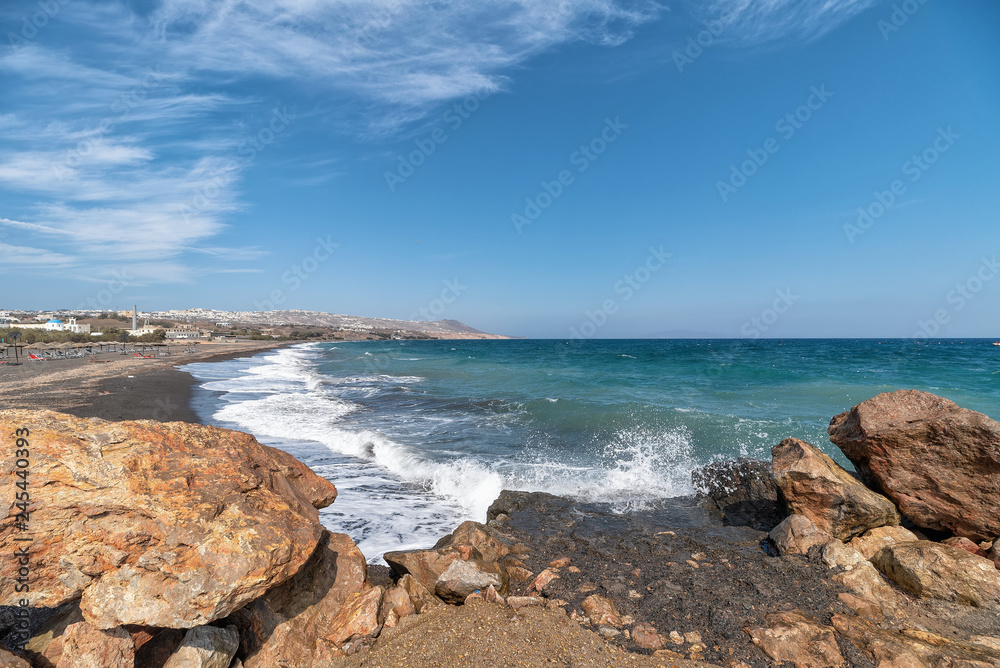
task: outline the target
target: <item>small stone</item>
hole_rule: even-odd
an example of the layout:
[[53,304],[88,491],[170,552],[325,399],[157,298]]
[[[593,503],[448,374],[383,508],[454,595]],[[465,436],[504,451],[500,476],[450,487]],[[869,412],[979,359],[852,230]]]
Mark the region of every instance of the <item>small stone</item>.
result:
[[554,560],[548,565],[553,568],[563,568],[568,567],[571,563],[570,557],[562,557]]
[[684,641],[688,643],[702,643],[702,638],[700,632],[696,631],[692,631],[684,634]]
[[653,657],[658,658],[664,658],[675,659],[680,660],[685,658],[680,654],[671,650],[663,649],[654,651]]
[[685,643],[684,638],[678,631],[674,630],[669,633],[668,636],[671,642],[677,645],[681,645]]
[[697,562],[693,560],[687,560],[686,563],[690,566],[695,569],[699,569],[699,566]]
[[663,642],[657,632],[656,628],[648,623],[642,622],[637,624],[632,628],[631,633],[632,639],[640,648],[650,650],[658,650],[663,649]]
[[696,561],[700,562],[705,560],[708,556],[703,552],[696,552],[692,554],[691,558]]
[[628,595],[630,599],[642,599],[643,597],[642,595],[635,590],[629,590]]
[[588,593],[594,591],[596,591],[597,587],[588,583],[586,583],[581,585],[578,589],[579,593]]
[[608,626],[598,626],[597,633],[606,639],[611,639],[622,634],[621,630]]
[[581,571],[578,567],[574,566],[569,566],[567,570],[571,573],[577,574],[581,572]]
[[952,537],[941,542],[943,544],[962,549],[977,556],[983,557],[987,557],[988,552],[969,539],[964,537]]
[[706,645],[702,643],[694,643],[689,649],[689,653],[691,658],[696,658],[705,651]]
[[526,596],[509,596],[506,600],[507,605],[516,611],[526,607],[537,606],[544,606],[544,601],[538,597]]
[[505,570],[511,580],[522,581],[528,581],[532,579],[533,573],[525,568],[518,566],[507,566]]
[[623,625],[622,618],[615,607],[613,602],[597,594],[593,594],[582,601],[581,606],[595,624],[600,625],[619,627]]
[[621,617],[623,625],[630,625],[634,623],[635,621],[633,617],[629,615],[624,615]]
[[640,568],[635,568],[632,572],[631,570],[631,575],[635,577],[640,577],[642,572]]
[[537,576],[531,584],[528,589],[529,592],[536,591],[540,593],[555,579],[559,579],[559,576],[549,569],[545,569]]
[[503,597],[497,592],[493,585],[490,585],[487,589],[484,596],[486,601],[491,603],[498,604],[502,604],[505,602]]

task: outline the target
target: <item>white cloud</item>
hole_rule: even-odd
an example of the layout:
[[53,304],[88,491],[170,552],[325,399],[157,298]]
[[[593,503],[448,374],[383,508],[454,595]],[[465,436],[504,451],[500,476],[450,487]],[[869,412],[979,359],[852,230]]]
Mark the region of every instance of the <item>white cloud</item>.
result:
[[726,29],[718,39],[738,46],[751,46],[776,43],[784,40],[807,41],[817,38],[834,29],[861,12],[877,4],[880,0],[706,0],[695,5],[695,10],[702,20],[716,20],[723,16],[728,17]]

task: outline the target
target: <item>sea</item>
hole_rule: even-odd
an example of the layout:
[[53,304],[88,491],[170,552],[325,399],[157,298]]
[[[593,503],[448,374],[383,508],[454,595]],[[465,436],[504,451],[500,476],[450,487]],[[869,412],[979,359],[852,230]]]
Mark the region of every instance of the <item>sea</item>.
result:
[[338,487],[338,499],[319,515],[326,528],[350,535],[373,564],[388,550],[429,547],[464,520],[485,521],[488,507],[503,489],[540,491],[608,505],[616,512],[640,511],[667,498],[693,494],[691,471],[710,462],[740,457],[769,458],[771,448],[787,436],[815,444],[847,467],[851,465],[829,441],[826,429],[832,417],[877,394],[903,388],[931,391],[966,407],[1000,419],[1000,348],[990,340],[520,340],[382,341],[307,343],[230,361],[190,364],[182,367],[199,381],[192,404],[204,423],[250,432],[263,443],[288,451]]

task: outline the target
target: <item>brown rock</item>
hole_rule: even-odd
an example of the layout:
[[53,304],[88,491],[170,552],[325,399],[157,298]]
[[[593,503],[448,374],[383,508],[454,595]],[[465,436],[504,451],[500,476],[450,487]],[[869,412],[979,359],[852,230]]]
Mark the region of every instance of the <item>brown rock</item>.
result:
[[85,621],[77,603],[65,607],[47,620],[39,630],[25,645],[25,654],[35,663],[44,666],[57,664],[62,652],[65,629],[72,624]]
[[623,625],[622,619],[613,602],[597,594],[593,594],[584,599],[581,603],[581,606],[594,625],[599,626],[604,625],[619,628]]
[[[497,592],[495,588],[491,585],[485,590],[484,597],[487,602],[503,605],[505,602],[504,598]],[[565,601],[561,603],[565,606]]]
[[772,449],[774,478],[786,501],[791,512],[807,517],[818,527],[840,540],[845,540],[874,527],[899,524],[900,518],[892,502],[867,488],[816,447],[798,439],[788,438]]
[[655,627],[648,623],[641,622],[634,625],[631,631],[631,636],[634,643],[642,649],[653,650],[659,650],[663,649],[663,643]]
[[247,668],[267,668],[278,665],[284,656],[310,657],[311,662],[303,660],[301,667],[318,666],[338,655],[342,641],[336,633],[335,623],[350,598],[366,591],[367,568],[364,556],[350,538],[343,534],[334,534],[324,530],[319,546],[301,571],[289,580],[270,591],[262,598],[225,619],[223,623],[235,625],[240,634],[240,653]]
[[866,559],[870,559],[882,548],[895,543],[918,540],[917,536],[906,528],[899,526],[885,526],[871,529],[860,536],[853,538],[849,544],[863,554]]
[[442,539],[436,547],[461,546],[468,546],[474,549],[470,557],[490,562],[497,562],[503,557],[510,553],[510,549],[494,537],[488,530],[486,526],[472,521],[465,521],[448,537]]
[[957,641],[933,634],[916,630],[904,630],[900,632],[880,628],[858,617],[834,614],[832,620],[834,628],[871,659],[879,668],[935,668],[947,666],[958,668],[985,668],[1000,665],[1000,651],[974,642]]
[[851,546],[845,544],[837,540],[833,540],[824,546],[821,555],[822,560],[829,568],[837,570],[850,571],[868,562],[862,553]]
[[905,590],[919,597],[946,600],[981,608],[1000,603],[1000,574],[991,562],[961,549],[929,541],[914,541],[891,545],[882,549],[871,560],[879,570]]
[[549,566],[552,568],[565,568],[571,565],[571,559],[568,557],[562,557],[554,560],[550,562]]
[[0,647],[0,668],[31,668],[31,664],[23,658],[14,654],[6,649]]
[[443,605],[443,602],[435,596],[414,578],[408,574],[399,579],[398,585],[403,587],[407,592],[416,611],[419,614],[438,606]]
[[767,535],[781,554],[807,554],[812,547],[827,545],[834,538],[828,533],[820,529],[809,519],[803,515],[793,514],[784,520]]
[[832,579],[846,588],[850,593],[839,594],[838,598],[859,615],[867,619],[879,622],[886,618],[902,618],[907,616],[905,609],[905,598],[889,585],[871,562],[864,561],[854,565],[851,570],[846,570],[833,575]]
[[[30,428],[33,500],[32,529],[35,540],[32,546],[33,605],[53,607],[80,597],[84,617],[96,628],[111,628],[122,624],[190,628],[225,616],[297,572],[315,548],[321,534],[316,505],[330,502],[336,489],[285,453],[263,446],[248,434],[198,425],[145,421],[112,423],[97,419],[84,419],[48,411],[1,411],[0,432],[13,434],[16,428]],[[0,523],[0,548],[12,553],[17,531],[13,514]],[[11,559],[0,561],[0,575],[9,579],[17,562]],[[0,604],[13,602],[13,588],[5,588]]]
[[437,596],[447,603],[456,604],[461,604],[469,595],[478,590],[485,590],[489,585],[500,591],[506,591],[507,582],[503,576],[498,566],[493,563],[475,559],[453,561],[437,580],[434,591]]
[[455,561],[460,559],[460,554],[454,550],[432,550],[413,550],[388,552],[384,554],[384,559],[393,570],[400,576],[409,575],[429,591],[433,592],[438,579],[445,570]]
[[352,594],[331,623],[330,628],[327,632],[327,638],[339,645],[355,637],[366,636],[376,636],[379,629],[378,613],[382,595],[382,589],[378,586],[364,592]]
[[987,550],[982,549],[980,546],[967,538],[963,537],[951,537],[941,542],[943,544],[962,549],[975,555],[986,558],[988,554]]
[[135,666],[163,666],[179,647],[185,636],[185,630],[175,629],[158,629],[150,627],[145,627],[137,631],[132,631],[132,636],[135,653]]
[[384,594],[379,615],[381,620],[385,620],[389,612],[393,612],[396,616],[396,620],[415,614],[416,611],[408,593],[403,586],[398,584],[386,590]]
[[547,585],[551,583],[555,579],[559,579],[559,576],[549,569],[545,569],[534,579],[528,589],[529,592],[534,591],[542,593]]
[[526,607],[537,606],[544,606],[544,600],[537,597],[525,596],[511,596],[506,599],[506,603],[514,610],[519,610]]
[[228,668],[236,654],[239,642],[239,634],[234,626],[223,628],[212,626],[202,626],[189,629],[179,647],[163,666],[163,668]]
[[505,570],[510,580],[525,582],[531,580],[533,577],[533,573],[525,568],[514,566],[508,566]]
[[990,540],[1000,535],[1000,514],[997,501],[1000,496],[1000,424],[982,414],[959,407],[951,401],[925,392],[901,390],[878,395],[833,418],[829,428],[830,438],[853,463],[866,482],[881,489],[898,505],[901,512],[922,527],[947,531],[975,540]]
[[816,619],[805,615],[798,611],[769,614],[765,619],[767,627],[747,629],[753,643],[758,646],[776,662],[790,662],[798,666],[807,666],[811,668],[830,668],[843,666],[845,662],[837,644],[833,628],[823,625]]
[[85,622],[78,622],[68,626],[63,636],[63,649],[56,668],[133,668],[135,659],[133,642],[129,633],[123,628],[100,630]]
[[1000,545],[997,544],[1000,543],[1000,540],[994,542],[988,552],[987,556],[994,564],[996,568],[1000,569]]

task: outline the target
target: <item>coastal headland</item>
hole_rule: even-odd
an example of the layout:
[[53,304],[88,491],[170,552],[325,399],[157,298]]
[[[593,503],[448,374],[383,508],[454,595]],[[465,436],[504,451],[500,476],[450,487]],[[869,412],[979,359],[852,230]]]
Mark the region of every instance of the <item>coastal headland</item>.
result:
[[0,527],[4,643],[0,664],[14,666],[543,666],[905,666],[1000,666],[1000,557],[993,542],[1000,534],[1000,423],[926,392],[900,391],[876,396],[831,419],[830,437],[857,469],[848,472],[810,443],[789,438],[774,446],[771,461],[745,460],[708,465],[693,475],[700,494],[628,514],[547,494],[504,491],[481,522],[466,522],[431,547],[384,555],[392,570],[370,566],[349,537],[322,528],[316,510],[336,502],[336,483],[318,477],[291,456],[238,432],[199,425],[188,405],[191,381],[175,364],[255,354],[271,346],[205,348],[184,356],[92,362],[62,359],[6,369],[7,391],[0,406],[6,484],[12,500]]

